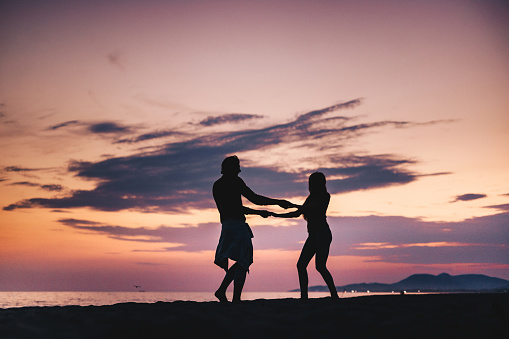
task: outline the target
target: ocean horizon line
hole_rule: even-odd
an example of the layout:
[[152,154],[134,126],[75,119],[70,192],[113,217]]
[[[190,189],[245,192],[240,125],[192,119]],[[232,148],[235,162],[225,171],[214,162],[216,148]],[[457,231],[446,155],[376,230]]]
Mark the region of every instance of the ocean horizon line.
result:
[[[0,291],[0,309],[26,307],[80,306],[101,306],[118,304],[123,303],[146,303],[169,302],[183,301],[184,302],[216,302],[217,300],[212,291],[208,292],[140,292],[132,291],[128,292],[116,291],[113,292],[109,291]],[[251,292],[247,291],[243,293],[243,301],[250,301],[262,299],[296,299],[300,298],[300,292]],[[389,295],[392,293],[364,292],[343,292],[339,294],[340,298],[348,298],[361,296],[378,295]],[[330,293],[326,292],[309,292],[309,297],[313,299],[330,297]],[[231,301],[233,293],[232,291],[227,291],[227,298]]]

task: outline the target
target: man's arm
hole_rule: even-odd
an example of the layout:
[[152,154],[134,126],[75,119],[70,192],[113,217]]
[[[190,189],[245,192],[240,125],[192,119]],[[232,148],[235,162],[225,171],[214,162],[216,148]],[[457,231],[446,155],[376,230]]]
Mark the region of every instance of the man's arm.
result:
[[262,218],[266,218],[271,215],[271,212],[264,210],[255,210],[248,207],[243,206],[243,212],[245,215],[249,214],[254,215],[258,215],[264,217]]
[[253,192],[248,186],[244,184],[243,188],[241,191],[242,195],[248,199],[251,202],[257,205],[278,205],[283,208],[287,209],[288,208],[295,207],[296,205],[286,200],[274,199],[259,195]]

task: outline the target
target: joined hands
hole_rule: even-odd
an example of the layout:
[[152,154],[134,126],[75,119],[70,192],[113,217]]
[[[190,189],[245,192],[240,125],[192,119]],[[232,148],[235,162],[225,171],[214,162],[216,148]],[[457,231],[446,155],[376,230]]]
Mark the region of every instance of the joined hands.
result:
[[266,218],[270,216],[273,216],[273,213],[266,210],[261,210],[259,215],[263,217],[264,218]]
[[286,200],[280,200],[278,204],[281,207],[285,209],[292,208],[297,208],[301,206],[297,205],[296,205]]
[[266,218],[270,216],[272,217],[276,217],[277,215],[276,213],[264,210],[261,210],[259,215],[263,217],[264,218]]
[[[285,209],[292,208],[299,208],[302,206],[289,202],[291,201],[283,200],[279,200],[278,205],[283,208]],[[273,217],[279,217],[282,215],[280,214],[265,210],[260,210],[258,214],[264,218],[266,218],[270,216]]]

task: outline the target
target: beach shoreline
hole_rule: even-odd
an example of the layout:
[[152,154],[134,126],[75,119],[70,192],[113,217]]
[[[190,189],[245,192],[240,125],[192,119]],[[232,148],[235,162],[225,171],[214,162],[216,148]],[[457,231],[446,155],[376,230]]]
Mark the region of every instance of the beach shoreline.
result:
[[385,335],[400,337],[501,337],[508,332],[507,325],[509,318],[509,293],[495,294],[472,293],[463,294],[390,295],[349,298],[336,301],[329,298],[310,299],[304,302],[298,299],[261,299],[234,304],[228,303],[183,301],[147,303],[125,303],[103,306],[65,306],[0,309],[0,338],[109,338],[113,337],[132,338],[195,338],[206,337],[237,338],[312,338],[348,335],[356,338]]

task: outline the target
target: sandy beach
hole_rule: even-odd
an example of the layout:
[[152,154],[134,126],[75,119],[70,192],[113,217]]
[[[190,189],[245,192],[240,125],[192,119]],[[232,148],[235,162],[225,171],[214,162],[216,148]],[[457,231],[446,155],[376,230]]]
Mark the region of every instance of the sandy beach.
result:
[[509,294],[438,294],[434,295],[398,295],[359,297],[333,301],[328,298],[314,299],[304,302],[297,299],[256,300],[243,302],[239,304],[221,304],[217,302],[160,302],[153,304],[126,303],[107,306],[24,307],[0,310],[0,338],[202,338],[285,338],[364,337],[381,336],[421,338],[451,337],[474,338],[506,337],[509,331]]

